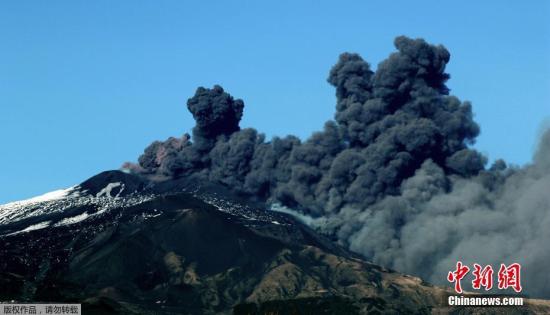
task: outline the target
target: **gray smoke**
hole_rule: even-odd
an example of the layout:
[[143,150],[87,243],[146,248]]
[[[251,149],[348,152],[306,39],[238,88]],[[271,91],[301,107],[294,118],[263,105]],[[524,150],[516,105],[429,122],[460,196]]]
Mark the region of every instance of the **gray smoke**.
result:
[[151,144],[139,159],[139,164],[126,164],[131,170],[157,180],[188,176],[224,185],[237,192],[300,213],[309,223],[355,251],[380,264],[427,278],[441,284],[458,259],[468,262],[497,263],[515,260],[524,263],[530,284],[524,286],[533,294],[550,296],[550,288],[543,286],[548,278],[534,275],[544,271],[543,264],[547,255],[541,248],[543,241],[550,241],[542,226],[548,222],[549,201],[543,192],[548,183],[548,135],[543,143],[532,165],[522,169],[510,168],[501,160],[485,170],[486,158],[470,147],[480,130],[473,117],[471,104],[449,94],[446,82],[450,77],[444,70],[451,56],[444,47],[431,45],[420,39],[401,37],[395,39],[396,50],[374,70],[357,54],[343,53],[330,72],[328,82],[336,88],[336,111],[334,119],[326,122],[324,128],[302,142],[295,135],[268,140],[254,129],[239,129],[245,103],[233,98],[220,87],[198,89],[186,105],[197,122],[192,134]]
[[[458,259],[471,266],[475,262],[483,265],[490,264],[496,268],[502,263],[509,264],[515,262],[521,263],[524,271],[523,285],[527,293],[541,297],[550,297],[550,277],[547,272],[550,253],[546,246],[550,240],[550,151],[550,130],[544,136],[532,165],[519,169],[503,169],[501,161],[490,171],[483,171],[476,177],[447,176],[441,167],[428,160],[409,178],[402,183],[399,195],[386,197],[372,206],[364,209],[345,207],[339,214],[324,219],[336,225],[338,238],[352,249],[369,257],[375,262],[401,271],[416,274],[435,283],[444,284],[447,272],[453,270]],[[315,223],[319,229],[326,229],[327,225]]]

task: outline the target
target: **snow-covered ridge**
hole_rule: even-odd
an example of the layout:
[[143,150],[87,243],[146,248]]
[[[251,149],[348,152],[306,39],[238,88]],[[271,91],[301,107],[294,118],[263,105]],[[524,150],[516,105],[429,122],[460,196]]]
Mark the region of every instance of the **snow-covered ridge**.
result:
[[6,204],[0,205],[0,212],[2,208],[3,209],[20,206],[25,206],[37,203],[48,201],[61,199],[67,196],[74,190],[75,186],[69,188],[57,190],[38,196],[23,200],[11,202]]
[[[123,191],[127,190],[125,183],[116,181],[104,183],[90,190],[87,186],[74,186],[66,189],[58,190],[36,197],[25,200],[13,202],[0,206],[0,235],[12,235],[52,227],[58,227],[71,225],[100,216],[114,209],[122,209],[146,202],[158,196],[154,193],[134,192],[122,195]],[[228,213],[245,220],[247,226],[262,226],[266,224],[277,225],[286,225],[291,224],[288,220],[272,211],[268,211],[228,200],[215,194],[201,193],[194,191],[190,194],[215,207],[220,211]],[[155,209],[153,213],[143,213],[143,219],[153,218],[163,214]]]
[[[101,215],[111,209],[135,205],[152,199],[153,195],[137,195],[133,194],[122,197],[120,194],[125,188],[125,184],[118,182],[113,183],[109,183],[95,195],[90,194],[87,190],[83,190],[81,186],[75,186],[65,189],[53,191],[40,196],[24,200],[12,202],[0,206],[0,226],[14,223],[31,218],[44,218],[44,221],[35,221],[24,228],[12,234],[30,231],[44,228],[51,225],[56,226],[71,225],[88,219],[93,216]],[[90,207],[85,212],[69,215],[64,212],[68,209],[73,209],[80,207]],[[56,213],[60,214],[55,221],[50,222],[51,215]]]
[[78,194],[75,190],[75,186],[68,188],[54,191],[38,196],[24,200],[12,202],[2,205],[0,205],[0,224],[4,224],[14,219],[21,217],[26,217],[40,214],[45,212],[48,207],[41,207],[41,205],[51,203],[68,198],[72,194],[76,195]]

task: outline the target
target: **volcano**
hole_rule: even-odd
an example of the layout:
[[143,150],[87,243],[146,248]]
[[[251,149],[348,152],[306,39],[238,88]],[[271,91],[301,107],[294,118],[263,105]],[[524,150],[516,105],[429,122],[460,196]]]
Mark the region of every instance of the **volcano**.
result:
[[[491,309],[451,308],[446,306],[448,290],[430,285],[420,279],[380,267],[337,245],[287,214],[267,210],[264,204],[251,202],[218,185],[183,178],[161,182],[155,182],[120,171],[108,171],[97,175],[76,186],[31,199],[0,206],[0,301],[83,303],[83,314],[373,314],[398,313],[417,314],[450,313],[462,314],[490,312],[506,314],[517,310],[508,308]],[[550,303],[532,300],[517,313],[550,313]]]

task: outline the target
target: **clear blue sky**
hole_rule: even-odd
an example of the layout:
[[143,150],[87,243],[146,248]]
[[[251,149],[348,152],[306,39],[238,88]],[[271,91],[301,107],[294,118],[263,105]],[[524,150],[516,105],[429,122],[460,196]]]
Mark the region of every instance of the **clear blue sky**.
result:
[[550,116],[550,2],[546,1],[358,1],[261,1],[152,1],[1,1],[0,6],[0,204],[73,185],[103,170],[118,168],[124,161],[135,160],[149,142],[188,132],[194,123],[184,104],[198,86],[219,84],[246,104],[242,126],[253,126],[270,136],[292,134],[306,137],[333,116],[335,102],[334,89],[326,83],[327,73],[342,51],[358,52],[374,67],[393,50],[392,38],[402,34],[445,45],[452,55],[448,70],[452,77],[448,84],[454,95],[473,102],[476,119],[483,128],[476,147],[492,159],[501,157],[518,165],[530,162],[541,123]]

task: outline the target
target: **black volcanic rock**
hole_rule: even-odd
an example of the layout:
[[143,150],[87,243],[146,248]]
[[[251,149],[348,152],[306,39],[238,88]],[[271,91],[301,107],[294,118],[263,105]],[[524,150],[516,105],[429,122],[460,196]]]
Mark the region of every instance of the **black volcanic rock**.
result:
[[146,186],[148,182],[140,177],[120,171],[105,171],[90,178],[77,186],[78,191],[95,196],[107,187],[106,184],[112,184],[111,193],[114,197],[118,194],[120,196],[126,196],[132,193],[136,193],[142,191]]
[[[0,286],[0,301],[83,302],[84,314],[290,314],[298,312],[310,314],[343,314],[400,313],[423,314],[457,311],[444,308],[445,290],[428,285],[417,278],[404,275],[376,266],[341,248],[287,215],[265,210],[260,204],[249,203],[215,185],[185,180],[156,183],[117,171],[102,173],[67,191],[63,198],[46,201],[17,203],[0,206]],[[544,312],[550,309],[543,303],[523,310]]]

